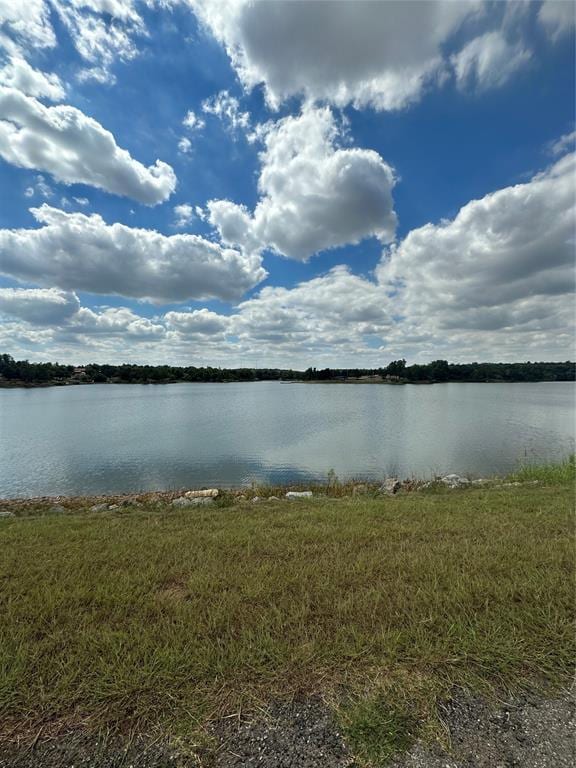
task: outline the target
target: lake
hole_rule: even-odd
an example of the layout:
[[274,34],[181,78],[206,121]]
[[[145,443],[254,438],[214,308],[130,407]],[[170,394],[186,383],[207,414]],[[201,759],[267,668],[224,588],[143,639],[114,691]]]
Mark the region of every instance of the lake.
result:
[[113,493],[205,486],[239,486],[253,482],[278,483],[324,481],[332,468],[340,479],[421,476],[451,472],[479,476],[510,471],[521,462],[560,459],[574,450],[575,386],[573,382],[501,384],[456,383],[414,386],[310,384],[265,382],[224,384],[214,383],[158,385],[94,385],[57,388],[0,390],[0,497]]

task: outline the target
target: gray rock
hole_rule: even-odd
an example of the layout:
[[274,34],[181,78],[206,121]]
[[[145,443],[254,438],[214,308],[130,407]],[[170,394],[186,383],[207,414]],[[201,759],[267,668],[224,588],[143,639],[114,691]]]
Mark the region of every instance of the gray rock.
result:
[[115,510],[120,508],[120,505],[116,504],[112,504],[108,506],[108,510]]
[[261,498],[259,496],[255,496],[250,500],[254,503],[257,503],[261,501]]
[[0,518],[8,518],[15,517],[14,513],[6,510],[4,511],[0,511]]
[[127,498],[120,501],[119,506],[124,507],[141,507],[142,503],[136,498]]
[[469,486],[471,482],[468,478],[460,476],[456,474],[450,474],[441,478],[440,482],[452,489],[455,488],[460,488]]
[[213,503],[213,499],[208,497],[193,498],[179,497],[171,501],[171,505],[177,507],[187,507],[209,505]]
[[92,512],[100,512],[108,510],[108,505],[105,503],[100,503],[102,504],[97,504],[92,506],[89,511]]
[[390,495],[396,494],[400,490],[401,486],[400,481],[396,478],[387,478],[384,482],[380,488],[380,492],[386,493]]
[[290,499],[305,498],[311,498],[314,494],[310,491],[304,491],[298,492],[294,491],[290,491],[285,494],[286,498]]
[[183,507],[192,506],[192,504],[191,500],[187,499],[184,497],[180,497],[173,499],[171,502],[171,506],[178,507]]
[[60,505],[56,505],[54,506],[53,506],[48,510],[49,514],[62,514],[66,513],[67,509]]
[[247,500],[247,497],[243,494],[241,494],[237,496],[236,495],[235,500],[237,502],[243,502]]
[[273,496],[268,497],[268,501],[278,501],[280,500],[279,497],[273,495]]

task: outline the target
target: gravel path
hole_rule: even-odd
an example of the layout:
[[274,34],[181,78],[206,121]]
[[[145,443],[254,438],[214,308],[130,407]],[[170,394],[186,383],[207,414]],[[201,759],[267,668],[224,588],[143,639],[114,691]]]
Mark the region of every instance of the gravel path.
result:
[[568,698],[550,700],[532,699],[523,699],[512,702],[495,711],[478,698],[464,698],[453,702],[443,708],[442,717],[449,730],[451,742],[451,756],[439,748],[433,749],[418,742],[406,755],[393,762],[389,768],[573,768],[576,764],[576,711],[574,699]]
[[[352,768],[355,764],[330,712],[319,699],[313,699],[272,707],[267,718],[248,723],[230,719],[224,720],[215,726],[214,734],[220,745],[216,755],[199,763],[197,759],[180,755],[164,746],[134,743],[127,751],[114,744],[79,735],[18,747],[14,744],[0,743],[0,768],[192,768],[200,765],[213,768]],[[450,755],[439,747],[416,743],[410,751],[392,761],[389,768],[572,768],[576,763],[576,710],[573,699],[567,697],[549,700],[523,698],[494,710],[480,699],[469,697],[456,700],[442,708],[442,717],[450,733],[451,745]]]
[[255,766],[262,768],[346,768],[354,764],[331,713],[320,699],[313,698],[308,700],[272,707],[267,718],[253,723],[224,722],[215,730],[222,747],[215,760],[215,768],[251,768]]
[[82,734],[72,734],[62,738],[40,741],[33,747],[27,746],[18,747],[0,743],[0,768],[190,768],[198,766],[198,762],[188,758],[180,759],[177,753],[162,745],[134,743],[126,749],[114,741],[106,741]]

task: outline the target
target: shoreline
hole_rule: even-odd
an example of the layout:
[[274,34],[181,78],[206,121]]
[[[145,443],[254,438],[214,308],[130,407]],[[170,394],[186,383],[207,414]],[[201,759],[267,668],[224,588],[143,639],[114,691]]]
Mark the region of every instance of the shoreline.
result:
[[494,473],[484,477],[478,476],[473,473],[461,474],[451,472],[417,477],[382,476],[379,480],[371,480],[358,477],[340,481],[335,475],[323,481],[305,481],[277,484],[266,483],[230,486],[220,485],[191,487],[187,486],[158,490],[113,491],[106,493],[85,493],[6,497],[0,496],[0,512],[19,507],[25,508],[68,505],[71,512],[90,506],[112,504],[114,509],[123,507],[165,504],[187,495],[209,496],[221,506],[226,506],[237,501],[251,501],[282,500],[290,493],[303,493],[312,498],[335,499],[359,496],[366,497],[391,496],[436,488],[455,489],[493,488],[545,484],[551,481],[556,482],[571,478],[574,472],[575,454],[570,452],[564,458],[548,463],[519,464],[515,470],[503,473]]
[[[333,500],[356,497],[394,496],[399,493],[403,495],[433,488],[462,489],[505,487],[533,485],[539,482],[532,480],[507,482],[508,475],[495,475],[485,478],[474,478],[453,473],[426,479],[414,478],[400,480],[392,477],[377,481],[352,480],[335,484],[321,483],[290,483],[282,485],[256,485],[213,488],[214,494],[213,500],[218,506],[225,507],[240,502],[287,501],[290,493],[309,493],[311,499],[328,499]],[[169,504],[190,494],[201,494],[209,490],[205,487],[195,488],[185,486],[177,489],[125,492],[113,492],[102,494],[67,494],[20,497],[0,497],[0,513],[17,509],[22,511],[54,508],[54,512],[105,511],[105,506],[110,510],[136,508],[144,506]],[[97,505],[102,510],[92,510]]]
[[145,386],[162,386],[176,384],[188,384],[192,385],[203,384],[255,384],[266,383],[320,385],[358,385],[381,386],[401,386],[410,385],[414,386],[448,384],[507,384],[576,383],[576,379],[536,379],[528,381],[520,380],[479,379],[475,380],[431,380],[375,381],[349,378],[344,380],[303,380],[281,379],[262,379],[253,381],[235,380],[190,381],[186,380],[158,381],[112,381],[100,382],[90,381],[14,382],[0,381],[0,390],[63,388],[72,388],[96,385]]

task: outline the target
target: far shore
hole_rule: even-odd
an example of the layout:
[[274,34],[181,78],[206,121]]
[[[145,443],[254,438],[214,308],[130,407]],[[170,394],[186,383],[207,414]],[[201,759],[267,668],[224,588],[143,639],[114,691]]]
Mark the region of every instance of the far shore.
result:
[[515,384],[522,383],[526,384],[543,383],[566,383],[566,380],[537,379],[528,381],[516,380],[482,379],[464,381],[452,380],[422,380],[418,381],[402,380],[395,381],[385,380],[370,380],[359,378],[349,378],[345,379],[314,380],[282,379],[263,379],[255,381],[236,380],[190,381],[185,380],[143,381],[107,381],[103,382],[89,381],[50,381],[46,382],[0,381],[0,389],[29,389],[57,387],[61,388],[66,387],[71,388],[98,384],[115,385],[126,385],[157,386],[175,384],[229,384],[248,383],[252,384],[265,383],[321,385],[362,385],[395,386],[411,385],[415,386],[453,383],[464,384]]
[[576,364],[570,361],[558,362],[487,362],[453,363],[440,359],[428,363],[408,365],[405,359],[393,361],[384,366],[368,368],[352,367],[319,368],[310,366],[306,370],[287,368],[261,367],[230,367],[165,365],[113,364],[88,363],[83,365],[64,365],[57,362],[37,363],[22,360],[18,361],[6,354],[0,354],[0,388],[67,386],[102,383],[122,384],[199,383],[239,383],[269,381],[289,383],[375,384],[399,385],[404,384],[521,382],[576,381]]

